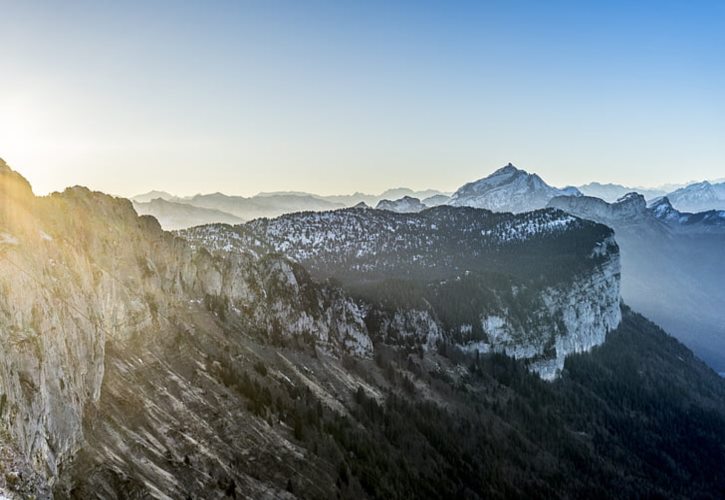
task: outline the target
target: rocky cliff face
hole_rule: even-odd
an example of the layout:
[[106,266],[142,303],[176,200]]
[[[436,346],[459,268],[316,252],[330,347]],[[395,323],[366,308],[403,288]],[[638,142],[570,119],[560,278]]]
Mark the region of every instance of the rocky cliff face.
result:
[[[501,352],[518,359],[531,360],[530,367],[546,380],[553,380],[564,367],[565,358],[570,354],[584,352],[604,343],[607,334],[618,326],[621,320],[620,301],[620,267],[619,256],[614,238],[608,238],[596,251],[607,258],[589,273],[579,275],[568,284],[544,288],[532,303],[530,316],[534,319],[521,323],[513,322],[506,314],[505,308],[502,312],[482,314],[480,318],[482,329],[486,334],[486,340],[464,342],[462,346],[466,351]],[[472,325],[464,325],[463,330],[471,331]]]
[[439,207],[416,215],[353,209],[332,212],[293,214],[276,219],[255,221],[243,226],[205,226],[180,233],[198,246],[233,253],[276,251],[289,255],[311,270],[318,279],[336,278],[354,296],[367,303],[366,318],[373,339],[409,348],[429,347],[445,341],[469,351],[499,352],[530,361],[530,367],[544,378],[554,379],[568,354],[585,351],[604,342],[607,333],[618,326],[620,318],[619,251],[610,230],[550,210],[516,216],[466,208]]
[[613,204],[591,197],[558,197],[551,200],[550,207],[566,211],[576,216],[607,224],[614,229],[622,252],[622,293],[624,301],[665,327],[675,336],[684,342],[718,371],[725,371],[725,316],[722,305],[725,301],[725,263],[722,258],[725,241],[725,212],[713,210],[696,213],[685,213],[674,208],[667,196],[646,205],[644,196],[631,192]]
[[585,352],[604,343],[607,333],[613,330],[621,323],[621,304],[620,281],[621,269],[618,251],[614,251],[616,244],[613,238],[609,238],[596,250],[608,258],[587,275],[583,275],[570,286],[547,289],[542,298],[548,309],[549,313],[558,314],[563,324],[563,331],[554,336],[555,358],[538,361],[535,365],[535,369],[543,378],[552,379],[563,369],[566,356],[575,353]]
[[36,198],[23,178],[4,165],[0,166],[0,290],[0,344],[0,424],[9,431],[15,449],[29,459],[35,469],[52,482],[85,441],[84,417],[100,403],[108,359],[108,344],[129,345],[169,334],[182,317],[205,315],[265,337],[300,338],[329,352],[370,356],[373,348],[357,305],[339,291],[314,284],[304,269],[279,257],[258,258],[247,254],[220,258],[205,251],[195,251],[183,241],[161,230],[155,219],[137,216],[129,202],[77,187],[43,198]]

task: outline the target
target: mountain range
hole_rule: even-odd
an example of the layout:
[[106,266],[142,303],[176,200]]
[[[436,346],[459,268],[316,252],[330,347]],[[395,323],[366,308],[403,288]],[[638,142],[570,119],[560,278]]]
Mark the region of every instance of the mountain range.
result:
[[[173,230],[190,227],[204,223],[231,223],[263,217],[274,217],[287,213],[310,210],[319,211],[348,207],[363,203],[373,207],[383,201],[392,202],[403,198],[428,199],[432,203],[441,203],[448,198],[447,194],[434,190],[414,191],[407,188],[388,189],[379,195],[362,194],[322,196],[303,192],[278,192],[260,193],[252,197],[232,196],[221,193],[201,194],[189,197],[178,197],[163,191],[151,191],[131,198],[142,214],[155,216],[165,229]],[[194,207],[216,212],[200,212],[186,207]],[[157,199],[160,199],[168,203],[149,204]]]
[[202,208],[191,204],[165,200],[164,198],[159,197],[146,202],[133,201],[133,207],[139,215],[151,215],[155,217],[163,228],[170,230],[182,229],[194,226],[215,223],[238,224],[244,222],[244,220],[231,214],[218,210],[206,208]]
[[[434,190],[415,191],[407,188],[390,189],[378,195],[362,194],[322,196],[303,192],[276,192],[260,193],[252,197],[233,196],[220,193],[182,197],[178,197],[163,191],[153,191],[132,197],[141,214],[155,216],[166,230],[182,229],[205,223],[234,223],[239,220],[250,220],[262,217],[276,217],[283,214],[304,211],[322,211],[355,206],[361,203],[373,207],[402,212],[413,212],[440,205],[463,206],[518,213],[543,208],[555,196],[582,195],[597,197],[612,203],[629,192],[638,192],[651,201],[666,195],[676,209],[693,212],[720,209],[725,206],[725,183],[712,182],[693,183],[679,187],[669,194],[665,188],[631,188],[616,184],[591,183],[577,187],[557,188],[549,185],[539,176],[517,168],[510,163],[486,177],[463,185],[452,194]],[[213,210],[217,212],[200,212],[180,205]],[[157,198],[170,202],[164,204],[148,205]]]
[[584,185],[578,186],[579,191],[584,195],[599,198],[608,202],[614,202],[629,193],[633,192],[637,192],[643,195],[648,200],[664,196],[669,192],[665,189],[657,188],[629,187],[618,184],[609,183],[605,184],[596,182],[592,182]]
[[[39,198],[25,179],[0,160],[0,437],[0,498],[470,498],[549,497],[594,498],[610,491],[621,497],[717,498],[725,487],[725,382],[688,349],[621,301],[629,266],[617,229],[570,213],[586,197],[555,197],[551,205],[567,200],[567,211],[552,207],[519,214],[468,207],[441,206],[414,213],[358,208],[300,212],[233,225],[213,224],[167,233],[153,216],[139,216],[130,201],[77,187]],[[666,234],[711,235],[719,217],[681,214],[663,202],[646,207],[633,194],[616,207],[597,206],[614,221],[644,213],[652,230]]]
[[[703,207],[717,206],[725,184],[714,182],[695,183],[678,189],[665,197],[661,196],[662,190],[647,190],[638,196],[628,192],[612,203],[598,197],[584,196],[578,188],[554,188],[537,176],[508,164],[482,179],[464,185],[450,196],[439,194],[423,200],[409,196],[377,202],[374,208],[401,213],[418,213],[431,206],[464,206],[519,213],[550,206],[568,210],[575,215],[588,218],[615,228],[620,235],[618,240],[623,249],[625,267],[633,269],[624,278],[624,296],[627,301],[665,326],[720,371],[725,371],[725,347],[720,339],[725,337],[719,325],[725,324],[725,317],[719,312],[724,299],[718,280],[722,276],[723,265],[719,259],[721,224],[718,210],[698,211]],[[169,229],[181,229],[195,225],[193,221],[235,223],[232,216],[223,217],[220,212],[210,218],[208,214],[171,226],[168,215],[157,212],[163,226]],[[294,202],[308,196],[298,193],[262,193],[268,200],[293,199],[286,207],[280,207],[279,212],[323,209],[316,200],[312,208],[294,207]],[[607,199],[627,189],[623,186],[592,183],[581,187],[584,192],[598,192]],[[678,319],[697,317],[698,329],[693,330],[689,321]],[[647,261],[650,252],[662,258]],[[411,191],[400,189],[387,194],[399,194]],[[695,207],[696,211],[688,212],[684,207]],[[559,197],[572,198],[565,204]],[[649,196],[650,208],[645,207]],[[704,311],[696,315],[699,307]],[[229,209],[231,204],[220,207]],[[150,210],[141,212],[153,214]]]

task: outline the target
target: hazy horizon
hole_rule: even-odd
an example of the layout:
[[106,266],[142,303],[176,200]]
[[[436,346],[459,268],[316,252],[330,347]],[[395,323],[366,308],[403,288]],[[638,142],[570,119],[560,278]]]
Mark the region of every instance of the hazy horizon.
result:
[[[296,189],[273,189],[265,191],[243,192],[238,192],[222,189],[203,191],[177,192],[162,186],[150,187],[133,192],[124,193],[105,190],[93,186],[75,182],[71,178],[66,185],[42,191],[38,190],[32,176],[28,176],[22,168],[18,168],[11,162],[0,156],[0,160],[6,161],[8,166],[25,177],[30,183],[35,194],[41,196],[62,191],[66,188],[79,185],[115,196],[130,198],[154,192],[163,192],[181,198],[188,198],[198,195],[203,195],[219,193],[231,196],[240,196],[249,197],[272,194],[304,194],[324,197],[339,196],[349,196],[359,194],[373,196],[382,195],[389,191],[408,189],[415,192],[434,191],[445,193],[453,193],[464,184],[482,179],[493,173],[504,165],[494,168],[477,178],[463,181],[450,190],[436,186],[413,187],[413,183],[406,185],[388,186],[376,191],[369,191],[359,190],[344,192],[323,192],[311,190],[307,191]],[[561,188],[573,186],[577,187],[583,185],[593,183],[622,185],[634,189],[652,189],[673,190],[680,186],[688,185],[697,182],[707,181],[712,182],[725,182],[725,178],[693,179],[684,182],[653,185],[629,185],[619,182],[604,182],[592,180],[578,184],[563,184],[559,185],[548,182],[546,178],[542,179],[552,186]],[[524,168],[514,164],[518,168],[532,174],[538,174],[538,172]]]
[[93,3],[4,3],[0,47],[4,73],[0,85],[0,156],[29,179],[39,194],[77,184],[126,197],[158,188],[182,195],[221,191],[245,195],[282,190],[313,192],[322,195],[357,192],[378,193],[395,186],[451,191],[510,162],[559,187],[595,181],[645,187],[723,177],[725,123],[724,4],[704,1],[693,7],[670,2],[595,5],[566,2],[459,3],[455,7],[426,3],[255,3],[179,4],[165,2],[102,4]]

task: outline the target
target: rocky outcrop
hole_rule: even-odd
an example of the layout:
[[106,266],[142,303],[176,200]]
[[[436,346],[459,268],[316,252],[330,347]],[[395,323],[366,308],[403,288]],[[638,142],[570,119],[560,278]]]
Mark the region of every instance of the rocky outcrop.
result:
[[566,356],[573,353],[587,352],[592,348],[604,343],[607,333],[618,327],[621,321],[621,301],[620,282],[621,268],[618,250],[614,238],[610,238],[597,250],[606,254],[607,258],[590,273],[573,282],[571,286],[548,289],[543,295],[543,300],[549,312],[561,320],[562,330],[554,334],[554,349],[556,354],[554,358],[534,362],[534,368],[544,379],[553,379],[563,367]]
[[405,196],[396,200],[382,200],[377,204],[376,209],[381,210],[386,210],[399,213],[414,213],[419,212],[427,208],[418,198],[414,198],[407,196]]
[[604,343],[607,333],[615,329],[621,321],[620,266],[618,247],[612,236],[595,249],[599,256],[605,257],[591,272],[582,274],[565,285],[544,288],[535,300],[536,305],[530,315],[530,322],[516,323],[502,311],[496,314],[481,314],[480,321],[486,340],[470,341],[461,345],[465,351],[501,352],[518,359],[530,360],[530,368],[548,381],[556,378],[564,366],[565,358],[570,354],[584,352]]
[[0,345],[0,427],[6,428],[20,453],[51,483],[84,443],[85,416],[99,404],[108,360],[108,344],[128,345],[171,334],[179,320],[193,312],[271,339],[301,338],[331,353],[347,353],[370,357],[373,347],[357,305],[336,290],[315,284],[301,267],[278,256],[259,258],[249,255],[222,256],[192,249],[185,241],[163,232],[154,218],[137,216],[130,202],[77,187],[39,199],[33,196],[27,181],[4,165],[0,165],[0,235]]
[[632,192],[620,198],[614,203],[609,203],[599,198],[586,196],[573,197],[569,196],[561,196],[553,198],[547,205],[552,208],[556,208],[583,218],[608,223],[614,222],[619,223],[630,221],[637,221],[647,216],[647,204],[645,198],[640,194]]

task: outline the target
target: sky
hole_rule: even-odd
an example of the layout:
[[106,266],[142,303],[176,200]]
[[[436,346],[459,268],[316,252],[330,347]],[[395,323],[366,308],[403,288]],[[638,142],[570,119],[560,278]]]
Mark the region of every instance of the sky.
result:
[[181,195],[218,191],[249,196],[260,191],[293,190],[329,194],[359,191],[377,193],[391,187],[454,189],[511,162],[559,186],[598,181],[648,186],[725,177],[725,2],[563,1],[328,1],[303,0],[145,2],[0,0],[0,156],[29,179],[39,194],[78,184],[125,196],[160,188]]

